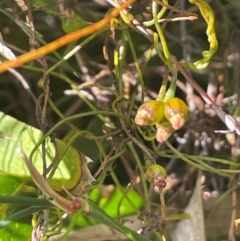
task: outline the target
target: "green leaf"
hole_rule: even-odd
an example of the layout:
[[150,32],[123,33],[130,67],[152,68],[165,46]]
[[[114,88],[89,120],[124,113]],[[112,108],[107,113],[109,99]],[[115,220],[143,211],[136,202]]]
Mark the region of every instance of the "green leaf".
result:
[[98,221],[99,223],[103,223],[112,228],[124,234],[132,240],[139,241],[149,241],[151,240],[147,238],[124,226],[109,216],[97,205],[93,203],[90,203],[90,207],[91,209],[89,214],[88,215]]
[[[28,157],[42,136],[41,131],[33,127],[27,125],[1,112],[0,113],[0,157],[2,161],[0,163],[0,171],[5,172],[25,182],[31,181],[31,176],[24,162],[19,154],[16,150],[18,146],[25,152]],[[53,178],[49,181],[50,185],[57,191],[61,191],[63,185],[66,189],[70,190],[76,187],[81,180],[83,171],[89,172],[86,166],[87,159],[76,150],[59,140],[56,140],[59,157],[63,157],[60,161]],[[55,148],[50,138],[46,138],[46,151],[47,153],[46,158],[47,166],[50,165],[55,155]],[[42,173],[43,167],[42,161],[43,159],[41,152],[41,145],[34,154],[33,157],[33,163],[40,173]]]
[[81,16],[76,14],[71,8],[67,8],[66,10],[65,8],[65,15],[66,16],[62,17],[62,27],[65,32],[66,33],[70,33],[76,31],[85,27],[88,26],[88,25],[84,19],[86,19],[85,18],[84,14],[81,18]]
[[0,228],[3,227],[7,226],[8,225],[14,221],[17,221],[21,219],[32,215],[32,213],[33,213],[43,210],[43,207],[38,207],[32,206],[27,208],[26,208],[13,214],[9,216],[3,220],[0,221]]
[[[115,218],[127,216],[138,213],[136,212],[143,207],[143,201],[141,197],[136,191],[132,190],[127,190],[127,192],[123,194],[118,188],[115,188],[113,192],[108,196],[101,196],[101,188],[95,188],[90,194],[90,200],[91,200],[95,203],[107,214],[113,218]],[[83,214],[80,214],[75,224],[79,227],[85,227],[87,226],[96,224],[96,221]],[[135,201],[131,203],[129,200],[133,200]]]
[[[16,195],[29,196],[33,196],[37,197],[38,193],[36,189],[30,186],[25,185],[21,180],[10,175],[8,173],[0,172],[0,220],[1,220],[5,218],[15,212],[19,207],[19,203],[18,196],[14,196]],[[9,204],[11,203],[7,202],[3,201],[3,200],[6,195],[13,195],[11,196],[14,200],[15,198],[15,203]],[[24,200],[24,204],[28,203],[28,205],[31,204],[27,201],[29,200]]]
[[[130,190],[129,192],[124,195],[126,195],[125,199],[123,194],[120,190],[116,188],[112,194],[108,197],[103,197],[100,201],[98,205],[110,216],[115,218],[119,216],[123,216],[130,215],[137,212],[135,211],[142,207],[143,203],[142,199],[134,190]],[[135,206],[134,208],[128,200],[134,200],[134,204]],[[129,198],[127,200],[126,196],[127,197]]]
[[32,226],[29,224],[18,222],[14,222],[2,229],[0,229],[0,241],[24,241],[29,240],[30,236],[31,238]]

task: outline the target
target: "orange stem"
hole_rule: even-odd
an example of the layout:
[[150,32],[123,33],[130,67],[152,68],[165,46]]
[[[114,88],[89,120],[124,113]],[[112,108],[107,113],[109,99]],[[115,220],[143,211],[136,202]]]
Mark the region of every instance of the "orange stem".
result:
[[93,33],[103,28],[108,25],[111,19],[117,17],[122,10],[126,8],[134,2],[137,0],[128,0],[128,1],[122,4],[117,8],[116,8],[104,18],[98,22],[89,26],[71,33],[64,36],[38,49],[29,52],[20,56],[15,60],[6,61],[1,64],[0,65],[0,73],[4,72],[5,71],[9,68],[15,68],[22,65],[27,62],[43,56],[71,42]]

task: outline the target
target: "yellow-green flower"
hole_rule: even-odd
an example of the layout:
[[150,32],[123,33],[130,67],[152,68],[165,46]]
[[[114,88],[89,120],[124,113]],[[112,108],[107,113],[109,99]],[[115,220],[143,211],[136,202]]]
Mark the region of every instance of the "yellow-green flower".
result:
[[164,106],[165,106],[164,102],[155,100],[149,100],[141,105],[139,108],[135,117],[135,123],[138,125],[153,125],[159,122],[164,116]]
[[175,97],[168,100],[165,105],[165,116],[170,123],[171,123],[173,128],[176,130],[180,129],[184,124],[187,118],[188,114],[188,108],[184,101],[183,101],[180,99]]

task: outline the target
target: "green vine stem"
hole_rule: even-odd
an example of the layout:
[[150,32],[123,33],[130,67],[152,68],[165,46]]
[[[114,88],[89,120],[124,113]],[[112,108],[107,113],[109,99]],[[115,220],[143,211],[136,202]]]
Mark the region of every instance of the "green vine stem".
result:
[[177,80],[177,76],[178,72],[177,71],[173,71],[172,80],[171,78],[171,83],[166,93],[163,101],[165,102],[169,100],[169,99],[174,97],[175,95]]
[[[155,26],[158,34],[160,38],[163,50],[164,55],[167,61],[167,64],[169,68],[173,65],[172,64],[170,57],[170,52],[169,52],[167,43],[162,29],[159,23],[158,22],[158,16],[157,12],[158,10],[158,6],[156,2],[154,0],[152,3],[152,11],[155,23]],[[159,12],[161,13],[160,17],[164,12],[164,8],[162,9],[163,13]],[[155,41],[154,42],[155,44]]]
[[165,97],[167,87],[169,72],[167,67],[166,70],[163,75],[163,78],[161,87],[159,91],[157,101],[163,101]]
[[189,66],[195,69],[203,69],[207,67],[209,63],[211,58],[217,50],[218,46],[218,42],[216,36],[214,25],[215,17],[211,7],[210,6],[205,0],[189,0],[190,3],[197,5],[203,18],[204,18],[207,24],[207,26],[206,33],[208,37],[208,41],[210,45],[209,50],[206,50],[202,52],[203,58],[193,63],[188,63],[188,67]]

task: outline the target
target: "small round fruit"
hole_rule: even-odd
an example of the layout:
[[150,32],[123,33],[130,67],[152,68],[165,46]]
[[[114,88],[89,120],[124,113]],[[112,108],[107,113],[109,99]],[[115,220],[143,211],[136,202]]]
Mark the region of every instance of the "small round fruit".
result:
[[164,168],[160,165],[156,164],[153,164],[149,166],[146,171],[146,177],[149,182],[153,184],[159,188],[163,188],[166,187],[166,182],[165,178],[166,176],[166,172]]

